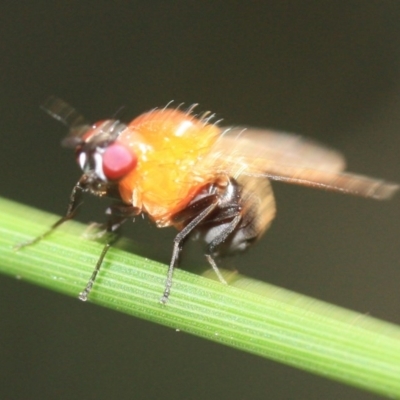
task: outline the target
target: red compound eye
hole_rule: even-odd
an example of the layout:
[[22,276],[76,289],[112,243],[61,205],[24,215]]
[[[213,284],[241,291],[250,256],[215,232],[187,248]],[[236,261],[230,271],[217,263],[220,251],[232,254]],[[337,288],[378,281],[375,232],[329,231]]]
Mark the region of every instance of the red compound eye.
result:
[[122,144],[118,143],[113,143],[105,149],[102,160],[103,166],[103,172],[107,179],[112,180],[117,180],[123,177],[137,166],[137,157],[126,147]]

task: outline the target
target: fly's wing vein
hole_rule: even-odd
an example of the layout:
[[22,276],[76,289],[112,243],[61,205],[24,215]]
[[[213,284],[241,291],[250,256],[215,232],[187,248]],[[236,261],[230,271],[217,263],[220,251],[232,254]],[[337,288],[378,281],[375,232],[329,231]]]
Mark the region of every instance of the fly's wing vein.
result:
[[240,131],[237,129],[225,130],[212,149],[208,158],[206,168],[213,169],[237,178],[243,174],[250,177],[264,178],[294,184],[378,199],[388,199],[399,189],[399,185],[378,179],[356,174],[344,172],[345,162],[343,156],[336,151],[294,135],[265,130],[248,129]]
[[216,150],[220,149],[227,150],[232,156],[237,155],[241,155],[248,158],[259,158],[283,165],[289,165],[337,172],[345,169],[345,160],[342,154],[335,150],[298,135],[264,129],[248,128],[228,128],[223,130],[221,136],[215,146]]

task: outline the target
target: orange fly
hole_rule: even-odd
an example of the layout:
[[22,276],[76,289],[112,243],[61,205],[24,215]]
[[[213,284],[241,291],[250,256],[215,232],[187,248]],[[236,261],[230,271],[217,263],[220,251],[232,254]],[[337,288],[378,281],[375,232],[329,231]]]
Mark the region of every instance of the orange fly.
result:
[[[173,252],[167,275],[165,287],[161,302],[166,304],[171,290],[173,272],[178,263],[179,255],[185,241],[189,235],[196,232],[206,243],[205,256],[221,281],[226,284],[218,269],[215,258],[226,253],[244,250],[259,238],[269,226],[275,215],[275,202],[269,180],[280,181],[378,199],[388,199],[398,189],[398,185],[367,177],[344,172],[345,162],[341,154],[295,135],[254,128],[222,128],[210,122],[214,116],[207,113],[198,116],[193,114],[193,107],[186,111],[171,108],[155,109],[139,116],[127,125],[115,120],[105,120],[90,126],[71,106],[59,99],[52,97],[42,106],[44,110],[70,127],[70,133],[63,141],[63,145],[75,149],[77,160],[84,173],[72,190],[66,215],[58,221],[44,234],[20,247],[37,242],[57,227],[74,216],[83,193],[89,192],[97,196],[109,196],[116,200],[107,210],[108,219],[103,231],[112,235],[128,219],[142,213],[146,214],[159,227],[175,226],[179,232],[174,240]],[[103,260],[111,244],[111,239],[106,243],[90,279],[79,297],[83,301],[87,300]]]

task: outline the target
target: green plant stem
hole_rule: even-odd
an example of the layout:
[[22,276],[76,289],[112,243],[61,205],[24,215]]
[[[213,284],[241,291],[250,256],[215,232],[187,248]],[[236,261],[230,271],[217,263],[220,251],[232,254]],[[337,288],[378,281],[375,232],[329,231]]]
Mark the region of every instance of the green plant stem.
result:
[[[179,270],[175,271],[171,295],[167,305],[160,304],[159,300],[163,292],[166,274],[166,266],[118,249],[110,249],[89,298],[91,302],[193,334],[358,387],[395,398],[400,398],[400,327],[328,304],[270,285],[234,275],[228,286],[207,278]],[[103,245],[80,237],[86,227],[71,221],[40,242],[17,251],[13,250],[13,246],[41,234],[56,218],[40,211],[0,198],[0,272],[33,283],[76,297],[85,286]]]

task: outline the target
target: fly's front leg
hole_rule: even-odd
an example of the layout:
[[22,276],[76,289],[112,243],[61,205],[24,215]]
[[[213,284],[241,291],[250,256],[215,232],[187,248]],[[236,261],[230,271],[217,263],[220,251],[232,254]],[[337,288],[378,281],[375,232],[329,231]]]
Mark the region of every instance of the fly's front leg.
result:
[[106,235],[106,242],[103,248],[94,270],[84,290],[79,295],[79,299],[83,301],[87,301],[90,291],[91,291],[104,259],[111,245],[118,239],[119,233],[119,229],[124,222],[129,218],[139,214],[138,209],[132,206],[119,203],[115,203],[106,210],[106,214],[108,217],[107,222],[103,225],[103,228],[98,235],[102,236]]
[[108,217],[106,223],[100,223],[94,222],[90,223],[84,234],[85,237],[92,240],[97,240],[102,238],[106,235],[114,239],[108,241],[114,242],[118,237],[119,233],[118,231],[121,226],[126,220],[139,214],[139,212],[136,208],[132,206],[119,203],[115,203],[106,209],[105,215]]
[[74,218],[78,207],[80,206],[83,192],[85,192],[88,181],[87,175],[83,175],[73,188],[73,189],[70,195],[69,200],[67,211],[65,215],[57,221],[46,231],[32,240],[18,244],[13,249],[18,250],[24,247],[34,244],[38,242],[53,232],[54,230],[65,222]]

